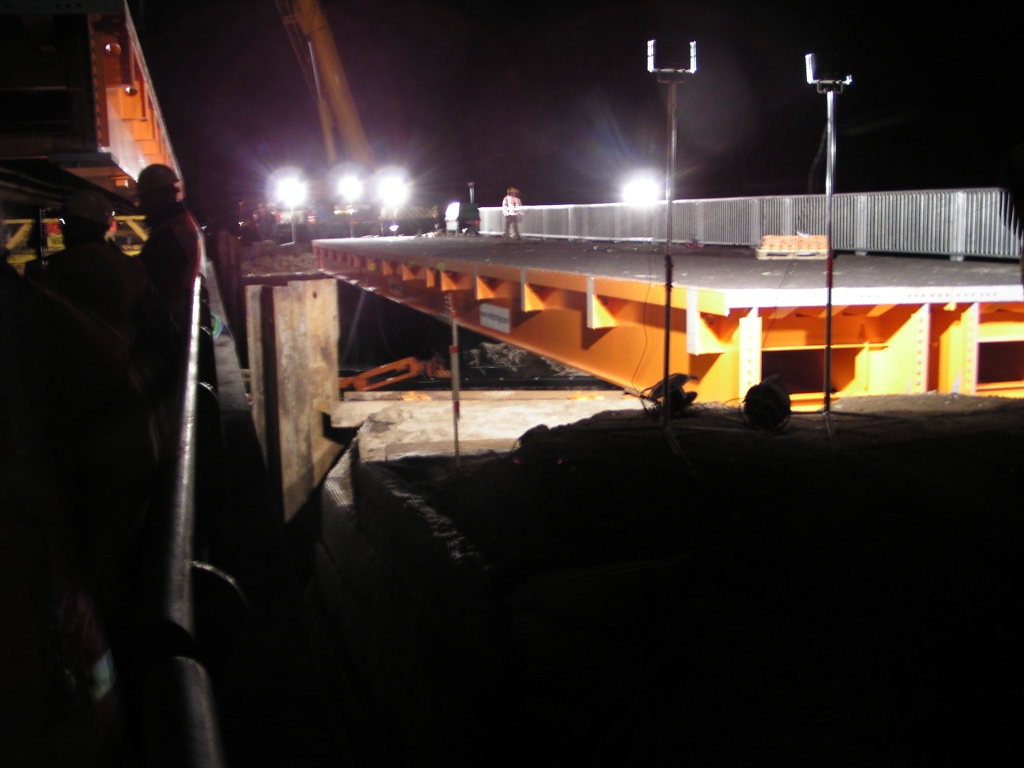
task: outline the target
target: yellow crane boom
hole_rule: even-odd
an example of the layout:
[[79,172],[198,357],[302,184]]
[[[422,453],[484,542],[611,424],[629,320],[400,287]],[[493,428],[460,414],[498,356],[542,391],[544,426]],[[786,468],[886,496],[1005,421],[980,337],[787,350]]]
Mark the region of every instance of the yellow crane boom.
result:
[[335,164],[337,157],[334,140],[334,128],[338,130],[346,156],[349,160],[368,165],[372,163],[372,152],[356,108],[333,36],[320,6],[317,0],[274,0],[278,9],[312,94],[316,100],[329,164]]

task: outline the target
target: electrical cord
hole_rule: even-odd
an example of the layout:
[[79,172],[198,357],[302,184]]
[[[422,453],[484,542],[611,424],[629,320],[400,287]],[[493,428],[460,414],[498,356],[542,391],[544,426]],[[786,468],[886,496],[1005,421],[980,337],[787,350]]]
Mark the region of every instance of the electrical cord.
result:
[[[767,329],[762,332],[761,346],[763,350],[765,344],[772,330],[777,319],[777,315],[773,307],[772,317]],[[781,281],[775,290],[777,293],[781,291],[788,280],[791,272],[794,261],[790,260],[787,265]]]
[[807,194],[814,194],[813,185],[814,187],[814,175],[820,163],[826,144],[828,129],[827,123],[823,130],[817,153],[813,161],[808,174],[807,189]]
[[[644,330],[644,343],[636,366],[630,379],[630,383],[633,390],[639,392],[639,389],[636,382],[636,377],[646,356],[649,343],[649,329],[647,323],[643,321],[642,325]],[[654,277],[653,272],[652,258],[650,253],[647,258],[648,264],[648,274],[649,278],[642,309],[642,317],[646,318],[647,310],[649,306],[649,298],[651,291]]]

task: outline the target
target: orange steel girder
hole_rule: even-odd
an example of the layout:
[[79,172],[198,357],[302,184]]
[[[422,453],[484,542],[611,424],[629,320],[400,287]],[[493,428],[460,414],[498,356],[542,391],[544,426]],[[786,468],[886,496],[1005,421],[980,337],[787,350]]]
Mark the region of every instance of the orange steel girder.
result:
[[[663,331],[664,287],[561,272],[521,269],[437,259],[400,260],[331,253],[317,246],[323,266],[338,277],[436,317],[446,317],[445,294],[450,292],[462,326],[578,368],[626,388],[644,388],[657,376],[661,366],[660,335]],[[699,371],[704,388],[715,387],[723,364],[712,369],[710,357],[702,364],[688,354],[685,312],[673,312],[672,357],[682,363],[672,367]],[[722,313],[721,303],[714,291],[698,295],[709,318]],[[710,329],[701,334],[701,345],[717,350],[722,346]],[[673,307],[682,311],[694,297],[674,293]],[[728,318],[708,319],[708,330],[716,323],[728,324]]]
[[939,351],[939,362],[933,366],[932,375],[939,391],[981,395],[988,394],[1012,397],[1024,397],[1024,305],[1013,302],[990,303],[979,302],[966,304],[949,304],[933,309],[932,347]]
[[[572,366],[627,389],[640,391],[662,379],[665,286],[650,282],[428,257],[371,256],[348,253],[337,246],[313,246],[324,272],[441,319],[447,319],[445,294],[451,294],[461,326]],[[939,306],[930,303],[841,305],[833,308],[833,385],[836,396],[851,395],[922,393],[933,390],[1024,397],[1024,337],[1024,303]],[[736,402],[764,376],[778,373],[789,387],[795,409],[817,409],[823,402],[824,307],[728,307],[725,291],[677,286],[672,295],[670,342],[671,370],[699,377],[692,387],[703,401]],[[1004,353],[984,352],[984,342],[1018,344]],[[979,357],[986,357],[988,369],[979,385]]]
[[[125,199],[131,198],[139,172],[150,163],[163,163],[179,171],[136,31],[126,4],[121,3],[122,13],[85,13],[82,7],[96,4],[70,3],[39,3],[38,13],[19,13],[25,19],[45,18],[46,8],[71,18],[74,23],[58,31],[50,29],[27,52],[22,41],[6,41],[0,52],[0,66],[4,67],[5,88],[27,94],[53,94],[67,99],[61,119],[36,125],[15,122],[13,128],[0,133],[0,156],[6,160],[45,159],[64,170]],[[49,192],[35,191],[32,196],[41,205],[56,205],[63,196],[57,189]],[[0,2],[0,14],[12,12],[6,6]],[[30,57],[16,66],[13,57]],[[45,64],[34,64],[36,52]]]
[[166,164],[180,174],[176,158],[172,149],[135,27],[128,12],[123,15],[88,15],[97,142],[99,149],[110,152],[120,165],[114,168],[93,169],[73,167],[69,170],[114,192],[124,194],[132,190],[134,180],[143,168],[154,163]]

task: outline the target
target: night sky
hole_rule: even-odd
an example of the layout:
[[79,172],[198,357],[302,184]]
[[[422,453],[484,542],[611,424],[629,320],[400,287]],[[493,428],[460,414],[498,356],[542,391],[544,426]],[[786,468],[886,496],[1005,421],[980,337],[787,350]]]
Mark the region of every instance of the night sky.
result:
[[[803,54],[835,52],[844,55],[855,84],[837,99],[838,139],[837,192],[996,185],[1009,148],[1024,141],[1024,56],[1021,49],[1024,10],[996,12],[990,3],[964,4],[956,14],[918,4],[908,11],[898,2],[592,2],[456,0],[440,2],[322,0],[378,163],[406,167],[415,186],[414,203],[437,206],[466,196],[466,181],[475,180],[481,205],[499,205],[505,186],[516,185],[526,204],[617,201],[623,175],[636,168],[664,169],[666,88],[646,72],[646,39],[697,39],[700,72],[681,87],[678,198],[822,192],[824,162],[810,175],[825,124],[825,98],[804,82]],[[322,176],[326,162],[316,110],[272,0],[148,0],[132,3],[155,88],[185,177],[191,205],[206,219],[222,215],[240,200],[261,198],[269,172],[288,164]]]

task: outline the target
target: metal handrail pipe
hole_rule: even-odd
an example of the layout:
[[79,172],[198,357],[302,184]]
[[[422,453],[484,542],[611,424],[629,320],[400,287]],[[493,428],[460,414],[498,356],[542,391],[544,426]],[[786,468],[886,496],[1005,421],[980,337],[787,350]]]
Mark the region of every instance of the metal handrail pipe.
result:
[[191,295],[191,319],[185,357],[173,402],[177,407],[177,431],[166,444],[145,536],[139,586],[137,652],[141,658],[142,714],[145,764],[178,768],[222,768],[225,762],[212,690],[205,668],[196,660],[195,613],[192,579],[196,529],[197,461],[199,446],[199,391],[201,379],[202,311],[203,276],[196,277]]
[[226,762],[213,699],[212,685],[208,674],[201,664],[192,659],[181,657],[171,657],[156,662],[147,676],[144,701],[147,715],[143,744],[143,756],[145,768],[223,768]]
[[200,340],[201,278],[197,278],[193,287],[191,320],[186,354],[178,386],[177,434],[167,443],[173,454],[161,457],[161,471],[151,505],[140,577],[140,631],[149,636],[146,642],[170,645],[165,651],[151,650],[158,654],[193,655],[194,615],[192,599],[191,566],[194,545],[197,403]]

